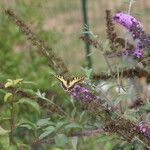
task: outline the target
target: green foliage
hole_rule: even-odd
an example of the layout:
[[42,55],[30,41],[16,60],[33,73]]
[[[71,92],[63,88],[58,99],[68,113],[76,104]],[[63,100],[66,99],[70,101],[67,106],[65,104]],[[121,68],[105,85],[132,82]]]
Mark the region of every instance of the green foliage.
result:
[[46,137],[52,133],[55,129],[53,126],[47,126],[49,127],[45,128],[41,135],[40,134],[39,139],[42,139]]
[[67,141],[68,141],[66,136],[63,134],[58,134],[57,136],[56,134],[55,141],[56,145],[60,147],[64,147],[67,143]]
[[[68,93],[63,91],[54,77],[55,73],[49,68],[47,59],[42,56],[34,46],[32,46],[16,25],[0,11],[0,63],[0,113],[0,150],[17,150],[20,148],[27,150],[46,150],[50,149],[55,150],[64,150],[62,149],[73,150],[83,149],[90,150],[97,150],[102,149],[106,150],[117,149],[128,150],[132,148],[139,150],[141,148],[138,142],[134,142],[130,144],[126,143],[124,144],[118,135],[111,135],[105,134],[89,137],[80,137],[75,136],[71,137],[71,133],[82,133],[83,130],[88,131],[92,129],[102,127],[102,122],[97,113],[94,117],[88,113],[86,109],[81,107],[80,103],[78,101],[74,101],[72,97],[70,97]],[[78,38],[78,34],[75,33],[73,24],[74,19],[74,15],[72,15],[72,10],[76,10],[80,6],[79,2],[67,0],[52,2],[45,0],[42,1],[38,0],[25,1],[27,0],[16,0],[11,7],[14,9],[18,16],[20,16],[33,30],[42,39],[60,55],[65,56],[64,61],[67,62],[70,70],[77,74],[83,74],[86,78],[85,82],[90,82],[93,74],[94,69],[88,69],[83,65],[81,67],[75,63],[75,57],[70,56],[71,53],[81,59],[76,60],[80,63],[85,63],[81,55],[82,51],[81,42]],[[110,82],[109,87],[105,94],[101,93],[101,98],[103,99],[110,98],[112,103],[117,106],[126,99],[132,98],[133,93],[130,93],[130,87],[122,94],[116,94],[114,83]],[[149,111],[150,105],[148,104],[144,104],[137,110],[131,110],[125,107],[124,116],[128,119],[136,121],[143,113]],[[100,70],[100,71],[109,75],[111,74],[106,66],[106,62],[100,60],[102,57],[98,55],[98,59],[93,59],[106,70]],[[126,60],[121,60],[116,63],[112,64],[113,68],[119,67],[118,72],[121,66],[128,67],[133,65],[129,62],[126,62]],[[106,39],[102,44],[103,53],[110,50],[109,43]],[[97,36],[90,30],[90,33],[96,40]],[[95,54],[97,55],[94,50],[89,55],[93,56]],[[64,34],[66,34],[67,44],[64,40]],[[58,19],[56,15],[63,12]],[[43,27],[48,25],[48,30]],[[70,16],[64,17],[64,13]],[[60,23],[55,25],[55,21]],[[61,26],[61,24],[66,24],[66,26]],[[71,29],[71,34],[67,31]],[[81,72],[77,72],[80,67]],[[118,77],[118,81],[123,78]],[[124,0],[129,3],[132,1]],[[3,8],[7,7],[0,4]],[[55,26],[52,29],[51,26]],[[44,14],[43,9],[45,13],[45,17]]]
[[38,104],[36,103],[38,102],[33,101],[30,99],[25,98],[21,98],[17,103],[17,104],[21,104],[24,105],[25,104],[31,107],[39,114],[40,114],[40,108]]

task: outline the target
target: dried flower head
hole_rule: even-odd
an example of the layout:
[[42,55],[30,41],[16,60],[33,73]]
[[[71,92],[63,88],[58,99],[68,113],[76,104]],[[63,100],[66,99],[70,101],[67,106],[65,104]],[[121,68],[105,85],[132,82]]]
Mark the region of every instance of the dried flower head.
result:
[[47,58],[48,58],[49,66],[56,72],[61,74],[61,73],[65,74],[64,73],[68,72],[68,71],[67,67],[63,61],[60,57],[56,55],[52,49],[53,48],[48,47],[44,41],[43,41],[33,32],[32,31],[29,26],[24,23],[24,21],[19,18],[12,10],[8,9],[5,10],[6,15],[8,15],[16,24],[20,29],[22,32],[23,33],[27,36],[27,39],[31,41],[31,42],[34,46],[38,47],[40,54],[41,54]]
[[117,46],[115,42],[117,38],[118,37],[116,32],[115,31],[114,24],[112,18],[111,11],[110,10],[106,10],[106,27],[107,37],[109,41],[110,47],[113,51],[116,50]]

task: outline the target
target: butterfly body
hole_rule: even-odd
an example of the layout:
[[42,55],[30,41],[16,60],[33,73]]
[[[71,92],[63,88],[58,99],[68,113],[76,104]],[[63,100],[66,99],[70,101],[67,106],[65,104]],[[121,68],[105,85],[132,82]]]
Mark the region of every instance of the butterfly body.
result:
[[60,81],[62,86],[64,89],[64,90],[69,91],[74,88],[75,85],[80,82],[84,80],[84,77],[74,77],[72,80],[66,79],[62,76],[57,75],[56,78]]

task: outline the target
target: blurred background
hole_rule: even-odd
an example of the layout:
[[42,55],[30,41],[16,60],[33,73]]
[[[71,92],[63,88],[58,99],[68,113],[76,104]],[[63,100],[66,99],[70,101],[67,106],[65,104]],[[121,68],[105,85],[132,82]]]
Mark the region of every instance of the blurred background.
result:
[[[40,38],[44,40],[59,56],[61,56],[71,72],[80,72],[81,70],[80,65],[85,67],[85,52],[84,45],[83,41],[79,38],[83,31],[83,26],[82,11],[81,0],[29,0],[1,0],[0,2],[1,8],[0,17],[0,35],[1,39],[0,43],[1,53],[0,57],[3,57],[1,61],[3,67],[0,69],[4,73],[8,72],[8,77],[10,72],[11,76],[19,76],[26,72],[29,68],[30,64],[37,63],[36,61],[32,62],[36,58],[39,63],[38,68],[32,66],[33,68],[31,75],[34,71],[40,70],[42,64],[40,56],[33,56],[35,55],[33,46],[27,41],[25,36],[21,33],[16,25],[6,17],[2,11],[6,8],[10,8],[14,10],[17,15],[29,25],[34,32],[38,34]],[[94,34],[98,35],[98,39],[100,42],[104,42],[106,37],[105,16],[105,10],[110,9],[113,14],[120,11],[127,12],[129,5],[128,0],[91,0],[93,1],[87,0],[87,10],[89,25]],[[131,14],[140,20],[146,32],[149,33],[150,29],[149,23],[150,19],[149,15],[150,9],[150,0],[136,0],[131,9]],[[93,68],[97,73],[106,68],[105,63],[100,62],[104,62],[103,59],[93,47],[92,49],[92,54]],[[20,64],[12,64],[7,62],[13,59],[20,62]],[[9,53],[15,54],[15,58],[7,58],[3,55],[9,55]],[[22,70],[18,71],[17,67],[22,66]],[[43,70],[39,71],[43,73]],[[14,71],[15,74],[11,73]]]

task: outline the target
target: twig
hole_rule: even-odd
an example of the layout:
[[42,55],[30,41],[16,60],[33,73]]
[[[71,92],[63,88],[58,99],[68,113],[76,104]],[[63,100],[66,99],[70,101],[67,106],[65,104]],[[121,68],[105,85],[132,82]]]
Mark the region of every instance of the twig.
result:
[[67,72],[68,72],[67,66],[66,66],[61,58],[56,55],[52,49],[52,48],[49,47],[40,39],[38,37],[35,33],[33,33],[29,26],[24,23],[23,20],[22,20],[16,15],[15,14],[12,10],[8,9],[5,10],[6,15],[8,15],[16,24],[20,29],[26,36],[28,40],[30,40],[33,45],[37,46],[37,49],[38,47],[40,53],[42,53],[47,59],[48,57],[49,65],[56,73],[63,74]]

